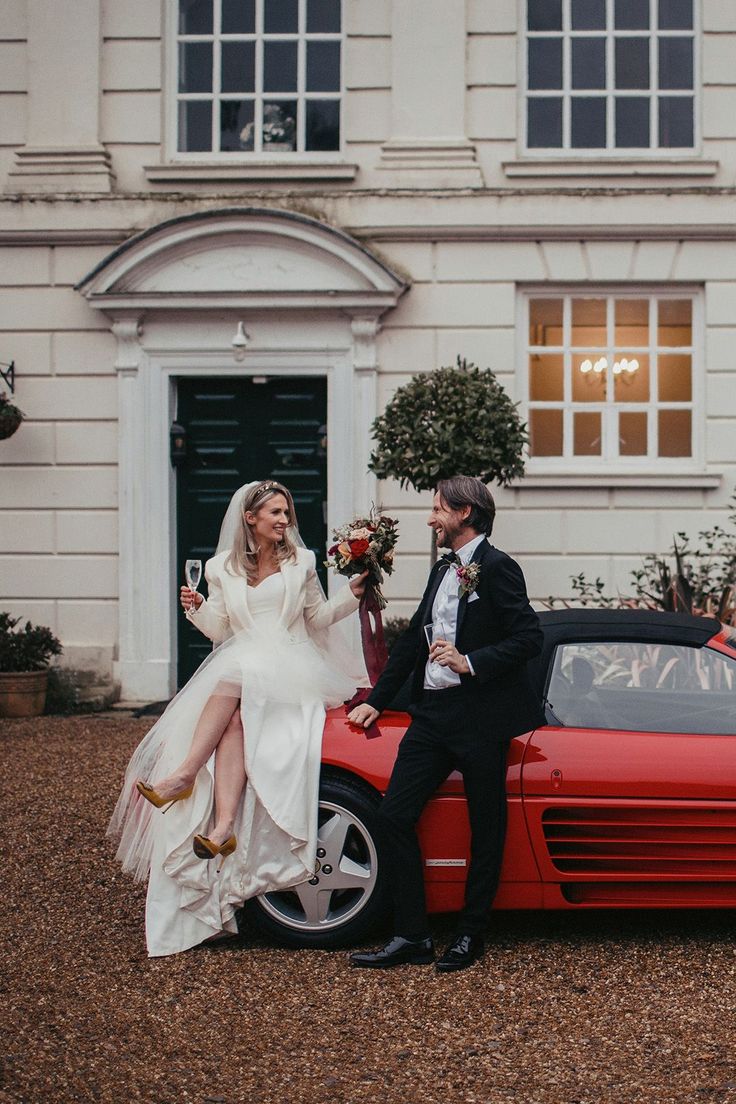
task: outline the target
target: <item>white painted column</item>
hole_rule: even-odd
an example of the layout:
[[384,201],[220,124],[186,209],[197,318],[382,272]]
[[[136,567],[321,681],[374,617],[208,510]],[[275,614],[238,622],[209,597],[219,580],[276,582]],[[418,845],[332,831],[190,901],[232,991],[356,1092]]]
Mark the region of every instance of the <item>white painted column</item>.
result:
[[379,318],[375,315],[353,317],[351,324],[353,343],[354,393],[353,398],[354,420],[354,510],[358,513],[367,512],[376,500],[377,479],[367,467],[373,444],[371,433],[372,424],[377,414],[377,375],[378,367],[376,339],[380,328]]
[[100,0],[26,0],[28,27],[27,55],[28,63],[27,133],[25,146],[15,150],[15,165],[10,169],[7,190],[13,192],[111,192],[110,156],[100,143],[101,51]]
[[151,488],[158,485],[148,466],[151,407],[144,371],[145,357],[140,341],[142,328],[138,315],[115,317],[111,328],[117,340],[116,367],[119,385],[119,651],[115,673],[120,682],[122,700],[148,701],[166,699],[170,693],[170,664],[168,570],[161,571],[160,562],[167,549],[162,549],[158,521],[169,531],[165,509],[153,515],[150,502]]
[[483,183],[473,144],[467,139],[465,126],[466,74],[466,0],[401,0],[392,5],[392,137],[382,148],[379,167],[396,174],[408,183],[408,174],[414,186],[437,187],[479,187]]

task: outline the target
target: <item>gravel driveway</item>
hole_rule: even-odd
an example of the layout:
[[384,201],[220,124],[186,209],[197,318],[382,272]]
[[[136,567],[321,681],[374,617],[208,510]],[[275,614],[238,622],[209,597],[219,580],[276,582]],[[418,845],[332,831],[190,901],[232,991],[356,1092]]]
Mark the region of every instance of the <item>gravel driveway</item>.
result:
[[[350,970],[344,952],[296,952],[279,949],[246,931],[240,944],[148,961],[143,940],[144,889],[119,872],[104,832],[127,758],[149,722],[105,716],[1,722],[4,753],[2,766],[4,1005],[2,1104],[65,1104],[73,1102],[176,1104],[349,1104],[453,1104],[457,1102],[532,1104],[736,1102],[736,944],[733,913],[495,914],[489,934],[492,946],[482,963],[459,975],[437,976],[432,967],[402,967],[387,973]],[[443,918],[433,925],[440,944],[452,933],[451,921]]]

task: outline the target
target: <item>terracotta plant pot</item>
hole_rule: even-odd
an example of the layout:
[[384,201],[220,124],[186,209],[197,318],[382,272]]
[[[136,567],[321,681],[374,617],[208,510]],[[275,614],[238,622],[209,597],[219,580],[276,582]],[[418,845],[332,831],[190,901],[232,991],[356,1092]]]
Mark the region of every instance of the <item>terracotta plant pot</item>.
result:
[[44,711],[48,678],[48,669],[38,671],[24,672],[0,672],[0,717],[23,717],[40,716]]

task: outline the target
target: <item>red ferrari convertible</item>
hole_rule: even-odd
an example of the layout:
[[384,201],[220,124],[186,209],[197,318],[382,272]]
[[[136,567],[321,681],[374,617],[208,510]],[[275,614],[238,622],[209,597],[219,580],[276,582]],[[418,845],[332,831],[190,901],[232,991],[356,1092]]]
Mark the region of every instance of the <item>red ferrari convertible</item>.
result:
[[[548,723],[513,740],[509,747],[507,782],[509,821],[501,883],[494,907],[504,909],[576,909],[596,907],[736,907],[736,632],[709,618],[644,611],[571,609],[541,613],[545,644],[532,669]],[[374,814],[389,779],[399,741],[410,721],[400,700],[377,721],[381,736],[370,736],[349,726],[343,709],[331,711],[325,727],[319,824],[318,871],[313,879],[288,892],[264,895],[249,904],[257,926],[292,946],[333,947],[361,939],[388,907],[374,837]],[[453,773],[428,804],[419,824],[430,912],[454,911],[461,908],[469,853],[469,829],[461,776]]]

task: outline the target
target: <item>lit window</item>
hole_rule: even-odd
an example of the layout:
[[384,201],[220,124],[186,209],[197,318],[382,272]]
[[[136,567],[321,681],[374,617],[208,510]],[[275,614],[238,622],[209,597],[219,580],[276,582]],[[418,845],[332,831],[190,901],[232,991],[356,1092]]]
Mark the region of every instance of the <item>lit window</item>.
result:
[[527,0],[526,74],[526,147],[530,150],[556,149],[593,153],[622,150],[639,153],[656,150],[691,149],[695,146],[694,123],[695,55],[694,0]]
[[531,295],[528,300],[528,402],[531,457],[584,461],[586,468],[619,460],[624,466],[654,460],[666,463],[693,459],[694,376],[693,367],[693,297],[682,294],[644,295],[592,292],[588,294]]
[[298,152],[338,151],[340,147],[341,33],[341,0],[177,0],[177,148],[180,153],[239,153],[278,154]]

